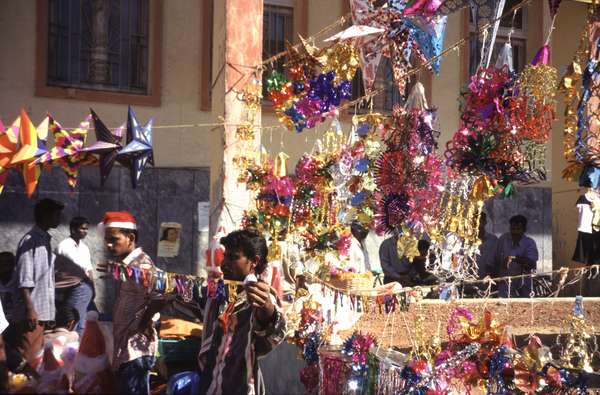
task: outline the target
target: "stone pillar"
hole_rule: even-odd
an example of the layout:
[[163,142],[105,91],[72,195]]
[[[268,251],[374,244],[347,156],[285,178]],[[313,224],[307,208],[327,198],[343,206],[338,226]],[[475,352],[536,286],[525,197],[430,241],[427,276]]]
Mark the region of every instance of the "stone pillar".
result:
[[92,14],[90,19],[92,35],[90,62],[89,66],[90,82],[97,84],[104,84],[110,82],[110,67],[108,59],[108,24],[111,8],[110,1],[106,0],[93,0],[91,4],[92,8]]
[[[215,56],[224,56],[223,61],[217,63],[223,66],[223,81],[219,81],[213,91],[213,100],[223,96],[214,90],[224,89],[224,102],[222,113],[226,124],[223,134],[223,155],[221,165],[213,167],[213,174],[219,178],[215,180],[216,191],[213,202],[214,212],[210,223],[213,233],[221,227],[228,232],[239,228],[244,210],[250,207],[250,193],[246,190],[245,185],[238,182],[240,171],[234,164],[233,159],[238,155],[243,144],[236,144],[236,125],[246,120],[246,107],[240,99],[240,93],[255,77],[251,66],[259,65],[262,60],[263,0],[225,0],[215,2],[215,7],[221,7],[221,10],[215,9],[215,35],[219,27],[219,13],[224,11],[224,52],[217,45]],[[257,152],[260,148],[260,130],[256,130],[254,147]],[[255,125],[261,125],[260,108],[255,120]],[[219,104],[213,102],[213,108],[219,108]]]

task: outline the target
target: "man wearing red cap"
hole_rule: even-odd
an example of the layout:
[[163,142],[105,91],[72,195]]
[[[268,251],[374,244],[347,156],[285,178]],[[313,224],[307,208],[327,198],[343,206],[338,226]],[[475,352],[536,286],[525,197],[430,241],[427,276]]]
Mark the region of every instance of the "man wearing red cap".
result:
[[[114,345],[113,368],[117,374],[117,383],[120,387],[120,393],[137,394],[149,394],[149,373],[155,362],[155,355],[157,347],[157,335],[153,324],[152,317],[162,306],[161,297],[153,291],[152,276],[146,281],[141,280],[143,276],[139,275],[140,281],[127,281],[120,283],[113,314],[113,327]],[[135,272],[140,273],[155,270],[154,261],[137,245],[138,237],[136,219],[129,212],[107,212],[103,221],[105,229],[105,243],[106,247],[115,260]]]

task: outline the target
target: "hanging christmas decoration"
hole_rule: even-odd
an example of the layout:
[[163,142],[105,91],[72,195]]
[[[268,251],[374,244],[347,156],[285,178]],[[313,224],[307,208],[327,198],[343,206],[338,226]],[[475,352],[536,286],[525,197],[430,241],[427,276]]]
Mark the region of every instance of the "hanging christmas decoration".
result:
[[60,124],[52,118],[49,119],[50,129],[53,134],[55,143],[53,148],[36,159],[33,163],[39,165],[52,163],[60,166],[67,176],[67,180],[68,184],[72,189],[76,187],[79,168],[84,165],[94,164],[97,160],[94,156],[85,151],[84,147],[90,123],[91,116],[87,116],[85,120],[81,122],[78,128],[70,131],[64,130]]

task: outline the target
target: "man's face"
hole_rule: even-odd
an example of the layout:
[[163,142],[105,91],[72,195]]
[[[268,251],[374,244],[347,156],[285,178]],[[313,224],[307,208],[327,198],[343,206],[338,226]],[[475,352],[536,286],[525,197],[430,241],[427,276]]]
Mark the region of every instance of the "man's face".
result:
[[512,237],[516,239],[518,239],[522,237],[525,233],[525,228],[522,224],[518,223],[511,223],[510,226],[510,232]]
[[221,265],[221,269],[225,279],[239,281],[243,281],[247,275],[253,272],[256,266],[256,263],[247,257],[241,251],[225,250],[224,259]]
[[84,239],[87,235],[89,230],[89,225],[87,224],[83,224],[76,228],[71,228],[71,234],[74,239],[80,240]]
[[115,228],[107,228],[105,231],[105,245],[110,254],[114,257],[119,258],[124,258],[135,249],[135,243],[134,241],[135,237],[131,234],[128,235],[124,233],[119,229]]
[[48,215],[48,224],[49,228],[57,228],[60,224],[62,216],[62,210],[52,210]]

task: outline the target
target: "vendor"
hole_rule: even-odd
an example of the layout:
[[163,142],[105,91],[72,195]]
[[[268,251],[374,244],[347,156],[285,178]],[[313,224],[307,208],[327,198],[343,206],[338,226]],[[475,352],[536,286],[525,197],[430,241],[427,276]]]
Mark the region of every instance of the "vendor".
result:
[[[162,306],[162,297],[153,291],[152,279],[149,284],[139,283],[135,281],[127,281],[120,283],[113,314],[113,325],[114,347],[113,368],[116,372],[119,389],[119,393],[150,394],[149,374],[155,362],[155,354],[157,350],[157,334],[153,324],[153,317]],[[118,262],[134,270],[156,270],[153,260],[138,245],[138,233],[135,217],[127,212],[107,212],[104,218],[105,236],[105,244],[108,251]]]
[[267,245],[263,236],[256,230],[246,229],[232,232],[220,241],[225,247],[224,260],[221,267],[225,280],[238,281],[245,284],[238,286],[234,301],[209,299],[205,310],[203,340],[198,358],[200,371],[200,394],[265,394],[264,383],[257,358],[264,356],[284,340],[286,332],[286,323],[273,289],[266,283],[258,279],[268,266],[267,255]]
[[399,257],[397,248],[398,238],[398,233],[396,232],[393,236],[383,241],[379,250],[380,263],[384,274],[384,284],[394,282],[398,282],[405,286],[410,286],[412,283],[410,272],[411,268],[409,260],[405,257]]
[[427,261],[429,257],[430,242],[426,239],[422,239],[418,241],[417,248],[420,254],[413,258],[410,274],[411,274],[413,285],[417,286],[430,285],[435,284],[437,280],[435,276],[426,269]]
[[[517,276],[530,273],[536,270],[538,258],[538,250],[535,242],[532,238],[525,235],[527,228],[527,219],[522,215],[516,215],[509,219],[510,231],[504,234],[499,238],[495,261],[497,272],[499,277],[510,276]],[[531,276],[512,280],[510,283],[507,281],[501,281],[498,286],[498,292],[500,297],[530,297],[533,288]]]

